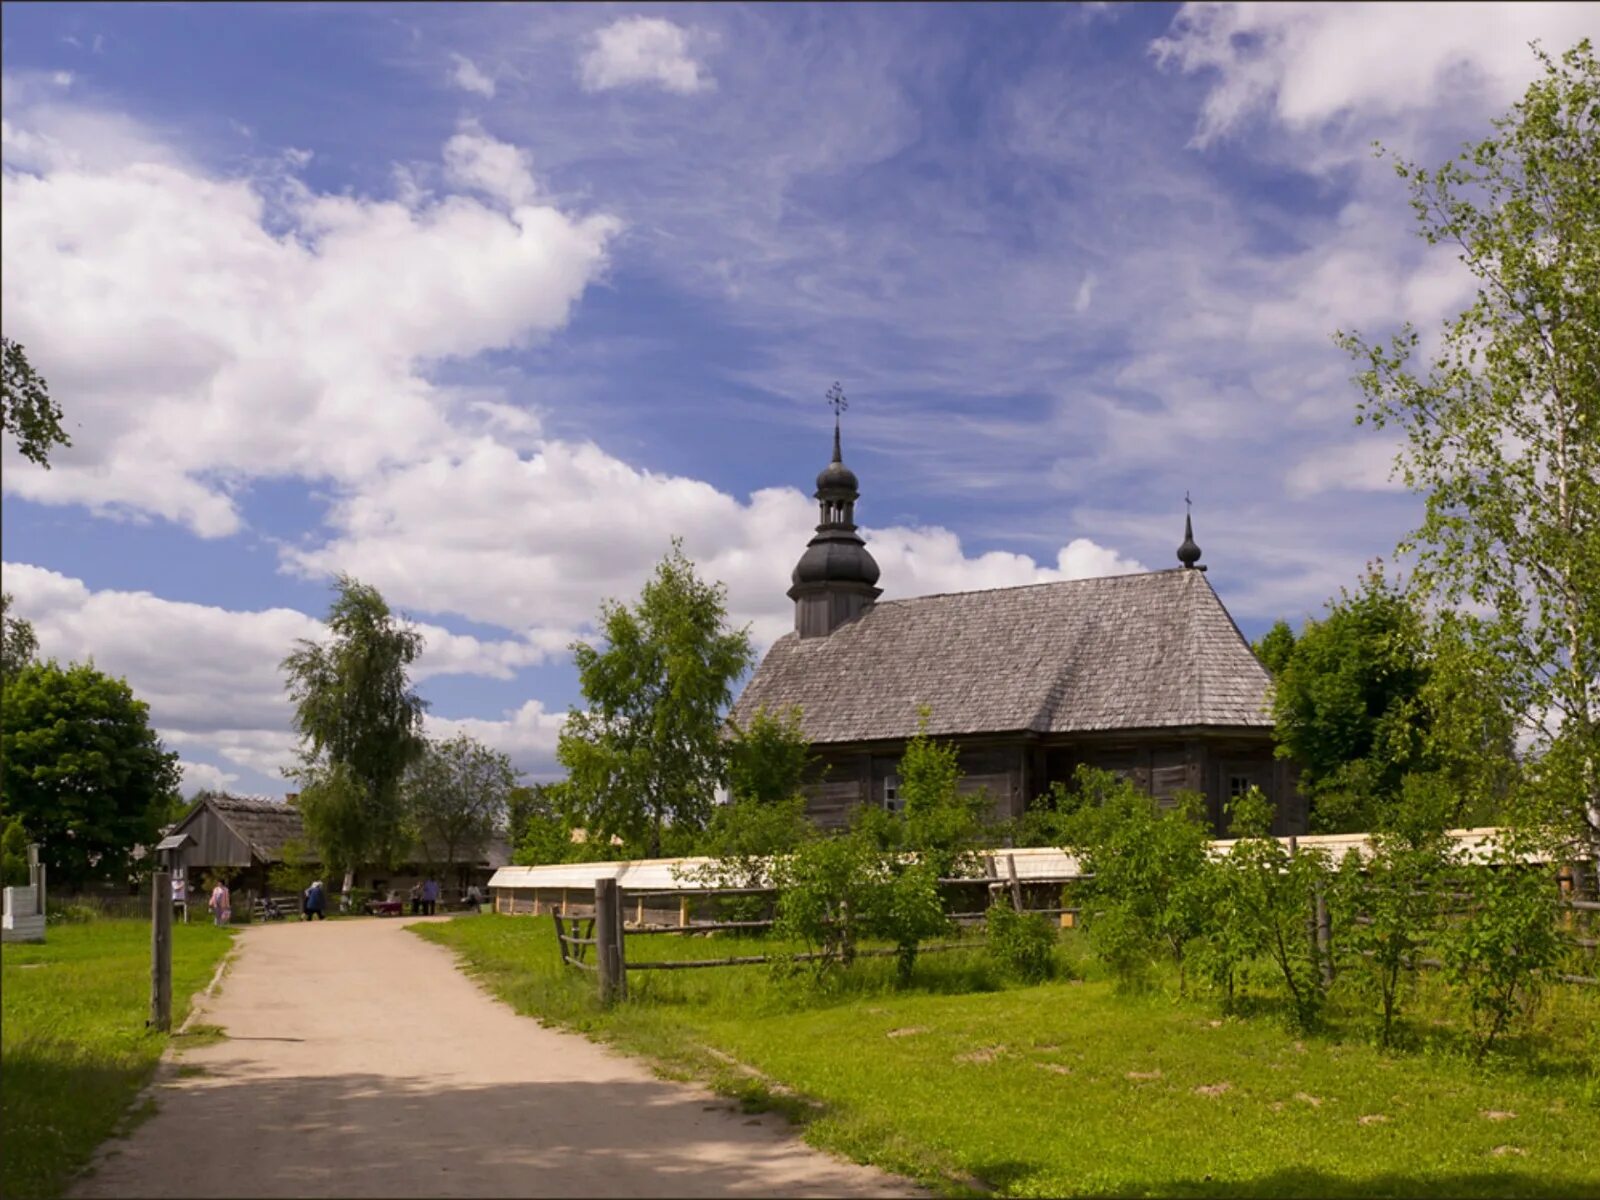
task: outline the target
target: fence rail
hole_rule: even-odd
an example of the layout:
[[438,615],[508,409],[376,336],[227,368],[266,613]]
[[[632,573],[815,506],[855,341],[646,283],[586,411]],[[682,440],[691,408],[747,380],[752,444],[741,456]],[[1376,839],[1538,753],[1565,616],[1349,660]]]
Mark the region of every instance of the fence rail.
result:
[[[776,919],[688,921],[688,898],[774,896],[781,890],[773,886],[722,888],[623,890],[614,878],[595,880],[593,916],[571,916],[552,912],[562,964],[596,974],[602,1000],[607,1002],[626,995],[626,978],[629,970],[685,970],[769,964],[777,960],[803,962],[843,957],[839,951],[804,952],[792,955],[732,955],[719,958],[628,962],[626,955],[627,933],[686,934],[773,928]],[[1008,892],[1012,908],[1020,914],[1062,917],[1065,925],[1084,911],[1080,906],[1026,907],[1024,891],[1036,887],[1059,887],[1092,879],[1092,874],[1064,874],[1020,880],[1013,856],[1005,855],[1005,874],[1000,873],[998,856],[987,856],[984,875],[939,878],[942,887],[987,886],[992,904]],[[679,898],[684,916],[675,924],[625,923],[624,912],[631,903],[642,916],[645,900],[664,897]],[[1600,902],[1568,894],[1575,881],[1569,875],[1559,874],[1561,907],[1582,912],[1600,912]],[[1331,930],[1327,926],[1327,911],[1319,899],[1317,917],[1311,924],[1320,960],[1331,953]],[[1548,970],[1540,973],[1547,978],[1578,986],[1600,986],[1600,977]],[[982,943],[954,942],[918,947],[918,954],[973,948]],[[948,920],[968,923],[986,918],[987,911],[946,912]],[[875,958],[898,954],[897,948],[853,950],[849,958]],[[1566,933],[1570,945],[1595,950],[1598,940]],[[1443,963],[1431,957],[1416,959],[1416,967],[1439,968]],[[1451,899],[1471,899],[1470,893],[1451,893]],[[585,960],[589,947],[595,950],[595,962]]]

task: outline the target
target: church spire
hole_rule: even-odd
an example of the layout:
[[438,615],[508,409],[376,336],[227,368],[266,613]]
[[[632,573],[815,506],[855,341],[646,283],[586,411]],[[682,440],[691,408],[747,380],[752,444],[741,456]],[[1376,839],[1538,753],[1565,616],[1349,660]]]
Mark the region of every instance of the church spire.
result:
[[1185,534],[1184,539],[1177,551],[1177,557],[1185,569],[1197,569],[1203,572],[1207,567],[1198,565],[1202,550],[1194,540],[1192,528],[1192,501],[1186,491],[1185,500],[1186,505]]
[[801,637],[824,636],[854,617],[882,593],[875,585],[880,569],[866,548],[854,522],[854,505],[860,495],[857,476],[842,462],[840,418],[849,405],[838,382],[826,394],[835,415],[833,458],[817,477],[815,497],[820,505],[817,529],[794,571],[788,595],[796,604],[796,629]]

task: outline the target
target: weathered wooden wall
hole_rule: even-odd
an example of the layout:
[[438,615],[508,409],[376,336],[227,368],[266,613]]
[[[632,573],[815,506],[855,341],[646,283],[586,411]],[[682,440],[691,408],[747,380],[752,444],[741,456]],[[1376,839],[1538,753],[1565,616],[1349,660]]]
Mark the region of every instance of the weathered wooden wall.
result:
[[[1161,801],[1175,801],[1179,791],[1200,792],[1215,832],[1226,836],[1227,818],[1224,809],[1234,779],[1259,787],[1278,809],[1274,832],[1281,836],[1306,832],[1306,806],[1296,787],[1297,773],[1291,764],[1274,759],[1270,735],[1202,736],[1157,733],[1055,740],[1049,744],[1026,734],[1011,738],[957,739],[964,791],[986,790],[994,801],[992,815],[996,821],[1019,815],[1055,781],[1070,783],[1078,766],[1085,765],[1122,774]],[[885,781],[897,775],[903,744],[862,747],[817,747],[819,773],[806,788],[808,814],[824,829],[844,826],[853,807],[862,803],[883,804]]]

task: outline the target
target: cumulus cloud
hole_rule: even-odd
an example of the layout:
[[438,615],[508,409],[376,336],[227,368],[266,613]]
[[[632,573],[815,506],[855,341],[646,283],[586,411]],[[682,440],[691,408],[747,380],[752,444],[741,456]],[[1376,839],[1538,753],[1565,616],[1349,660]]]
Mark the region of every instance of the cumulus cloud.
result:
[[565,712],[549,712],[538,700],[529,700],[519,707],[506,713],[499,719],[466,718],[454,719],[429,716],[426,721],[426,731],[430,737],[445,739],[464,734],[506,754],[516,767],[537,779],[552,778],[560,773],[554,756],[560,730],[566,718]]
[[450,76],[451,82],[460,89],[487,98],[493,98],[496,92],[495,79],[480,68],[471,59],[459,54],[451,54],[453,66]]
[[193,762],[180,759],[179,766],[182,778],[181,787],[183,794],[190,796],[201,790],[227,792],[241,779],[237,773],[225,771],[213,764],[202,762]]
[[167,151],[125,122],[34,103],[7,120],[1,299],[7,336],[22,341],[57,395],[72,397],[67,419],[74,446],[54,456],[52,471],[13,461],[4,475],[4,491],[44,503],[84,503],[102,512],[166,518],[209,538],[241,528],[237,494],[254,479],[281,476],[351,481],[431,450],[451,437],[450,393],[429,381],[431,363],[524,344],[561,327],[586,287],[603,269],[616,220],[538,204],[523,152],[471,126],[451,137],[443,152],[446,181],[487,195],[494,206],[460,194],[408,202],[316,193],[283,165],[269,178],[216,178]]
[[1205,102],[1194,137],[1201,146],[1229,132],[1251,113],[1264,108],[1285,124],[1305,129],[1348,113],[1394,114],[1438,104],[1443,96],[1467,92],[1497,107],[1515,98],[1538,70],[1527,44],[1537,38],[1556,53],[1597,29],[1592,6],[1581,2],[1453,5],[1446,20],[1432,5],[1381,3],[1316,4],[1187,3],[1168,32],[1151,46],[1159,61],[1186,72],[1212,72],[1216,78]]
[[[743,502],[702,481],[639,470],[591,444],[546,440],[529,456],[482,437],[454,454],[440,454],[392,471],[340,502],[329,516],[336,534],[321,545],[285,548],[285,563],[312,577],[347,569],[402,604],[460,613],[474,620],[527,631],[545,644],[570,641],[593,619],[600,597],[632,598],[676,535],[703,575],[727,584],[731,617],[765,647],[793,625],[788,576],[818,518],[814,502],[794,488],[762,488]],[[943,528],[868,527],[864,533],[881,567],[884,592],[890,597],[998,587],[1143,569],[1137,564],[1082,537],[1061,549],[1054,567],[1042,566],[1026,555],[997,551],[969,557],[955,534]],[[506,513],[540,513],[538,521],[506,522]]]
[[[269,776],[292,761],[294,741],[279,663],[299,639],[323,640],[327,630],[317,619],[287,607],[244,612],[164,599],[145,592],[89,589],[81,580],[29,564],[5,563],[5,588],[15,596],[16,613],[34,625],[42,654],[64,661],[93,661],[100,670],[127,679],[139,697],[150,705],[151,719],[172,748],[210,754]],[[565,650],[565,644],[551,639],[491,641],[454,633],[427,622],[415,622],[426,646],[412,673],[417,681],[450,674],[506,679]],[[196,763],[197,780],[207,772],[206,764]]]
[[579,63],[580,80],[585,90],[600,91],[629,86],[656,86],[673,93],[688,94],[705,90],[715,85],[709,73],[690,55],[688,31],[663,18],[632,16],[620,19],[594,33]]

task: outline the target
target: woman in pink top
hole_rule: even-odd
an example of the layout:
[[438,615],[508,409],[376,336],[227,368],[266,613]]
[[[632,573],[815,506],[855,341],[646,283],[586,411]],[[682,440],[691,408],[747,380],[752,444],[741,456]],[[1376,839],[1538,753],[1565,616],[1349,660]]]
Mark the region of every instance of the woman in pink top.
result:
[[214,921],[217,926],[225,926],[231,922],[231,896],[227,885],[219,879],[210,895],[209,906],[214,914]]

